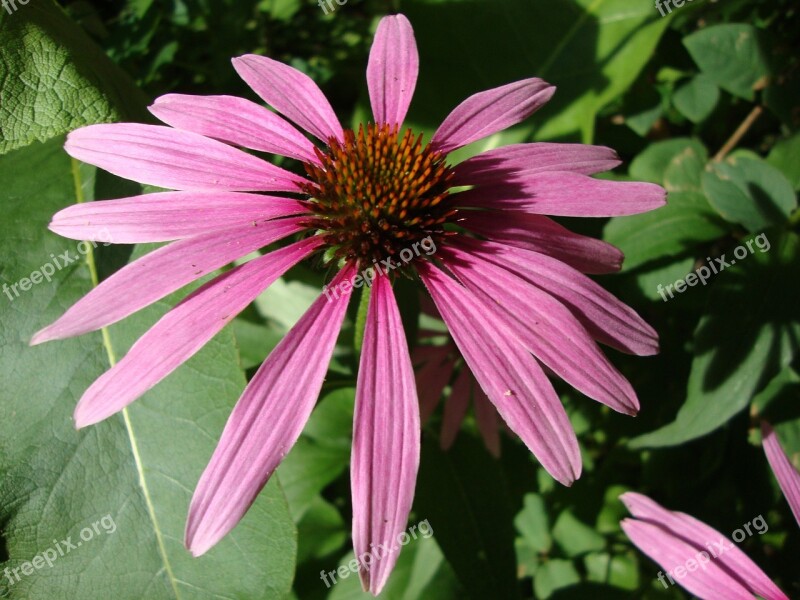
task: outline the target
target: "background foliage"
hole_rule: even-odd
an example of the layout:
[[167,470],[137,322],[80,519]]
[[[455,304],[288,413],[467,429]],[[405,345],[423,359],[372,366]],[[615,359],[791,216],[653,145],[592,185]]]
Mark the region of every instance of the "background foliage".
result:
[[[744,549],[792,596],[800,596],[800,535],[766,464],[754,426],[759,416],[769,417],[800,467],[800,377],[797,372],[800,331],[797,191],[800,187],[800,82],[797,5],[789,0],[692,2],[662,18],[650,0],[351,0],[328,15],[310,0],[130,0],[126,2],[34,0],[14,12],[0,11],[0,283],[13,284],[74,244],[45,230],[52,213],[71,203],[137,194],[137,187],[73,162],[61,149],[65,133],[86,123],[147,119],[146,102],[165,92],[251,94],[231,69],[230,57],[250,52],[267,54],[305,71],[321,85],[344,122],[359,122],[368,112],[363,70],[376,20],[390,10],[404,11],[416,29],[422,69],[409,124],[429,133],[456,103],[473,92],[525,77],[540,76],[559,86],[551,105],[520,126],[463,151],[464,155],[505,143],[534,140],[588,142],[613,146],[626,161],[611,177],[654,181],[669,189],[669,205],[650,214],[606,220],[563,220],[572,229],[603,238],[625,250],[623,272],[597,279],[643,315],[661,334],[662,353],[653,358],[612,357],[639,392],[643,410],[635,420],[612,413],[565,386],[558,387],[581,443],[585,475],[569,490],[554,483],[517,440],[505,436],[499,460],[482,447],[471,416],[451,451],[439,449],[440,410],[426,427],[413,523],[427,518],[435,536],[406,546],[383,597],[407,600],[466,598],[683,598],[682,589],[665,589],[654,579],[658,568],[634,549],[618,526],[625,511],[616,497],[625,490],[638,490],[729,533],[763,513],[770,532],[744,541]],[[214,551],[196,561],[181,547],[187,502],[234,402],[254,369],[318,294],[325,276],[302,265],[291,271],[190,362],[118,417],[77,433],[69,416],[82,391],[178,298],[169,298],[100,334],[29,349],[28,340],[100,279],[130,259],[131,248],[98,247],[93,261],[79,260],[13,301],[1,296],[0,359],[4,382],[0,410],[0,569],[16,566],[109,513],[119,528],[12,586],[0,577],[0,597],[16,598],[361,598],[355,575],[328,590],[318,576],[351,559],[348,468],[354,384],[353,330],[345,330],[320,403],[300,441],[244,521]],[[665,303],[658,290],[761,233],[771,242],[769,251],[756,253]],[[404,306],[415,306],[413,294],[401,289]]]

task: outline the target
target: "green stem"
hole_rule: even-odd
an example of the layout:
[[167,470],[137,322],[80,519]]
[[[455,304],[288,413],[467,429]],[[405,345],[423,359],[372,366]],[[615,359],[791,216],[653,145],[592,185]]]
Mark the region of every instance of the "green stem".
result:
[[362,289],[356,320],[355,327],[354,347],[357,353],[360,353],[363,344],[363,340],[371,292],[371,287],[365,285]]

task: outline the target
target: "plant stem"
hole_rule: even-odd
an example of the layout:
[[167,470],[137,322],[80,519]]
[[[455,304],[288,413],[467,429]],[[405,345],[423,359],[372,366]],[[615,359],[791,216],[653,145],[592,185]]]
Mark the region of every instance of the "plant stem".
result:
[[714,157],[713,160],[716,162],[720,162],[732,151],[763,112],[762,106],[756,106],[747,116]]

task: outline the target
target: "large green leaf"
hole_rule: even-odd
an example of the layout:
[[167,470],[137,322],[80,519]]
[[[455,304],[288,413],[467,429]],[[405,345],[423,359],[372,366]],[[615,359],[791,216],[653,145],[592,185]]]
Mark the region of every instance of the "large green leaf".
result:
[[679,254],[699,243],[720,237],[726,230],[709,206],[704,196],[695,192],[674,192],[669,195],[667,205],[655,211],[639,215],[612,219],[605,228],[604,239],[622,250],[625,256],[623,270],[629,270],[656,259]]
[[43,141],[89,123],[106,122],[124,119],[146,119],[143,96],[128,77],[116,67],[96,45],[49,0],[41,0],[21,6],[12,14],[0,10],[0,154],[36,141]]
[[631,165],[631,175],[636,178],[664,185],[669,192],[666,206],[643,214],[610,219],[604,230],[604,239],[622,250],[625,256],[622,270],[627,271],[649,262],[683,253],[700,243],[716,239],[726,232],[728,227],[712,208],[700,190],[701,178],[708,156],[702,144],[695,140],[686,138],[675,139],[653,144],[635,158]]
[[702,436],[718,428],[747,406],[756,394],[793,359],[800,334],[800,323],[792,301],[800,292],[800,261],[798,257],[798,237],[791,232],[779,236],[773,231],[770,249],[763,253],[759,251],[737,262],[729,252],[724,260],[737,263],[719,274],[709,298],[707,313],[701,320],[695,333],[693,362],[687,388],[687,397],[674,422],[632,441],[634,447],[672,446]]
[[710,163],[702,176],[702,185],[710,204],[728,221],[742,224],[751,232],[760,231],[772,225],[779,225],[785,222],[797,206],[797,200],[791,184],[783,175],[780,170],[757,157],[730,156],[721,162]]
[[763,84],[770,71],[768,60],[759,40],[759,31],[752,25],[740,23],[712,26],[688,35],[683,41],[690,54],[705,75],[722,88],[737,96],[749,100],[754,98],[755,89]]
[[[192,490],[212,452],[227,417],[245,383],[230,333],[223,333],[184,366],[124,412],[85,430],[75,431],[70,416],[76,402],[88,385],[109,366],[110,357],[118,356],[177,299],[169,298],[110,328],[105,336],[97,333],[29,349],[28,340],[35,331],[55,319],[94,284],[84,247],[46,231],[50,215],[79,198],[81,169],[62,151],[63,137],[43,144],[35,143],[0,157],[0,199],[5,213],[0,228],[0,252],[4,258],[2,277],[13,300],[3,296],[0,332],[0,366],[5,377],[0,408],[0,517],[8,559],[0,568],[23,569],[68,538],[78,542],[81,531],[107,516],[117,526],[112,535],[102,530],[90,540],[11,585],[5,577],[0,584],[0,596],[30,600],[58,598],[283,598],[293,577],[296,536],[285,498],[276,480],[267,487],[235,531],[202,558],[194,559],[183,546],[183,530]],[[26,290],[16,283],[25,278],[32,280],[65,251],[77,260]]]
[[412,125],[431,133],[448,112],[471,94],[528,77],[542,77],[559,88],[549,105],[519,127],[479,143],[471,152],[530,137],[535,131],[536,139],[574,139],[591,140],[597,112],[625,91],[647,62],[671,19],[659,17],[650,0],[542,0],[535,2],[524,0],[404,0],[400,6],[414,24],[421,56],[421,71],[410,119]]

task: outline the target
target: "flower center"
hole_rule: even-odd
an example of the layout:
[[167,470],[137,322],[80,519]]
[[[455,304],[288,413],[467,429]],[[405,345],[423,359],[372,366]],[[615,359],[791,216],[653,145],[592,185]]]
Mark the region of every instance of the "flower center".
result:
[[368,124],[357,131],[346,130],[344,143],[331,138],[328,153],[316,150],[322,165],[305,164],[306,172],[315,185],[308,185],[303,191],[309,195],[311,207],[315,215],[309,226],[318,230],[333,251],[331,258],[357,259],[365,264],[393,256],[429,237],[437,244],[444,234],[444,223],[457,212],[445,202],[453,173],[443,155],[422,144],[422,135],[417,137],[408,129],[401,139],[397,126]]

